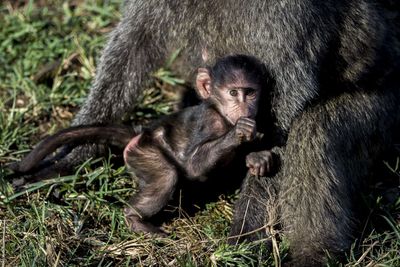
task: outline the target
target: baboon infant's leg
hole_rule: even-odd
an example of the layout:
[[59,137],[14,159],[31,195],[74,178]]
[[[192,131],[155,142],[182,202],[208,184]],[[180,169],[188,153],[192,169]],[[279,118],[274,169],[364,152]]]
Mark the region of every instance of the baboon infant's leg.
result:
[[172,196],[174,192],[177,180],[177,173],[175,168],[171,163],[167,161],[158,148],[152,145],[142,146],[130,147],[129,151],[125,153],[127,165],[133,169],[138,181],[138,192],[133,196],[129,202],[129,206],[124,211],[126,220],[131,230],[135,232],[154,233],[161,233],[160,229],[145,220],[156,214],[165,206]]

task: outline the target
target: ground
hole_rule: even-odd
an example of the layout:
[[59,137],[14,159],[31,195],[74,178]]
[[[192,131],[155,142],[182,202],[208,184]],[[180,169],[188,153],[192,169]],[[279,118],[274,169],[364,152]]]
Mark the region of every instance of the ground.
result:
[[[43,0],[7,0],[0,3],[0,233],[0,263],[4,266],[127,266],[135,264],[141,266],[279,266],[279,258],[284,259],[288,246],[282,236],[278,238],[279,249],[272,255],[265,255],[265,250],[256,243],[233,247],[225,244],[232,214],[232,203],[235,196],[221,196],[219,201],[211,203],[191,217],[179,208],[174,220],[163,226],[170,235],[166,238],[155,238],[130,233],[125,224],[122,211],[123,204],[135,190],[135,185],[122,166],[113,164],[113,154],[108,158],[90,160],[81,166],[75,174],[29,185],[21,192],[16,192],[5,179],[7,172],[5,164],[16,161],[29,151],[42,137],[68,126],[88,92],[98,59],[107,35],[119,20],[121,0],[75,0],[71,1]],[[347,256],[347,265],[352,266],[400,266],[400,199],[396,188],[389,190],[379,182],[372,185],[374,194],[366,195],[366,202],[370,212],[360,242],[354,244],[354,248]],[[135,111],[126,119],[138,123],[145,123],[174,110],[178,101],[176,93],[183,87],[185,82],[177,78],[167,61],[164,67],[153,74],[153,82],[146,90]],[[391,180],[392,184],[399,185],[400,173],[400,158],[396,155],[382,163],[384,171],[377,173],[378,181]]]

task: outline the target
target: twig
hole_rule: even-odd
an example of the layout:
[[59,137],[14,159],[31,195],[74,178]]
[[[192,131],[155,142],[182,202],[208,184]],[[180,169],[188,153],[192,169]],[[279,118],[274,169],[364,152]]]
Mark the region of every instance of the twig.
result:
[[355,266],[359,265],[373,248],[373,247],[379,243],[379,241],[375,241],[372,245],[368,247],[368,248],[361,256],[354,265]]

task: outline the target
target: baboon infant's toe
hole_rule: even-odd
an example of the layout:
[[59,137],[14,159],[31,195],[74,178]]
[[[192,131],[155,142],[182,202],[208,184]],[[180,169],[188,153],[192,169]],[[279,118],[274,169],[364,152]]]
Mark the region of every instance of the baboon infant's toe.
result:
[[128,226],[132,232],[139,233],[149,234],[161,237],[164,237],[168,235],[159,228],[148,222],[143,221],[140,217],[131,215],[130,216],[126,216],[125,219],[126,221]]

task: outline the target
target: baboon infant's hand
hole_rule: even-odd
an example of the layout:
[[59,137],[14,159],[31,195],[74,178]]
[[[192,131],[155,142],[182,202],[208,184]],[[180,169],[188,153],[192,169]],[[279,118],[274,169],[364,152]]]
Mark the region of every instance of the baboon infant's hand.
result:
[[239,143],[253,141],[256,135],[256,124],[255,120],[248,118],[242,117],[240,118],[239,118],[235,126],[235,134],[239,141]]
[[255,176],[263,176],[268,173],[272,172],[273,164],[273,156],[271,151],[267,150],[264,151],[256,152],[249,153],[246,157],[246,165],[249,169],[250,173]]

